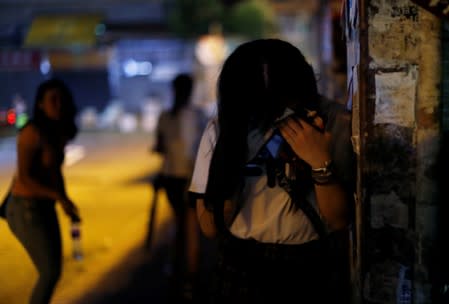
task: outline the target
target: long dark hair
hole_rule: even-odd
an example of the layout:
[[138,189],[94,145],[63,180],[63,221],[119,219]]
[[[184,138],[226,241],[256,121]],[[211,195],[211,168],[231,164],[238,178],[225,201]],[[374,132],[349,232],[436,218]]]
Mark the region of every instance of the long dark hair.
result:
[[[78,132],[78,128],[75,121],[77,113],[77,108],[71,91],[65,82],[57,78],[52,78],[43,82],[38,86],[35,97],[32,117],[29,123],[33,123],[46,138],[51,142],[58,140],[62,138],[67,141],[69,141],[75,138]],[[43,100],[46,92],[53,89],[58,89],[60,92],[62,97],[61,104],[61,117],[58,121],[54,121],[48,118],[40,106],[40,104]]]
[[283,114],[284,110],[289,106],[293,110],[305,107],[311,110],[318,110],[319,98],[314,71],[301,52],[290,43],[276,39],[260,39],[244,43],[237,47],[224,63],[218,81],[218,137],[211,162],[205,197],[206,207],[218,210],[221,214],[224,201],[231,198],[243,183],[244,171],[248,150],[247,136],[250,129],[256,127],[265,130],[271,126],[276,118]]

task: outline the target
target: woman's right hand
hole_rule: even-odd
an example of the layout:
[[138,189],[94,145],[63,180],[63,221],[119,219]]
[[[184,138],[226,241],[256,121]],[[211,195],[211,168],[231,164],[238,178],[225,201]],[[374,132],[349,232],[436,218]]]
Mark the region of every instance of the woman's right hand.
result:
[[[324,163],[330,161],[330,153],[329,146],[331,138],[331,134],[328,132],[321,132],[316,129],[321,128],[322,120],[317,121],[316,117],[313,125],[300,118],[290,117],[279,123],[279,129],[283,138],[285,139],[296,155],[307,163],[313,168],[318,168],[322,167]],[[313,128],[314,124],[317,128]]]
[[70,217],[72,222],[80,222],[81,220],[79,213],[79,211],[75,204],[69,199],[67,198],[65,198],[60,200],[61,205],[65,213]]

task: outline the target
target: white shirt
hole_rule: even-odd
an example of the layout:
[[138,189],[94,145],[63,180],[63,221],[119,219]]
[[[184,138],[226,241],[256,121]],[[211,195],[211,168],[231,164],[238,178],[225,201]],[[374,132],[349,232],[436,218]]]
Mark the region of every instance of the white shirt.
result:
[[167,111],[160,114],[157,132],[161,134],[164,148],[164,157],[161,174],[168,176],[184,178],[190,178],[197,149],[202,130],[201,125],[201,118],[199,110],[193,108],[189,106],[182,109],[175,115]]
[[[230,232],[235,236],[244,239],[254,239],[261,242],[268,243],[301,244],[318,238],[318,234],[315,231],[311,223],[304,213],[299,209],[295,209],[288,193],[282,188],[278,186],[271,188],[267,186],[266,174],[260,176],[250,177],[246,177],[244,189],[237,199],[241,200],[244,204],[229,227]],[[198,194],[204,194],[206,189],[209,169],[211,159],[217,138],[218,126],[216,120],[210,120],[203,134],[198,151],[189,191]],[[252,132],[247,139],[250,141],[250,154],[258,149],[263,142],[263,138],[267,137],[271,134],[259,134]],[[308,198],[310,203],[316,207],[314,192]]]

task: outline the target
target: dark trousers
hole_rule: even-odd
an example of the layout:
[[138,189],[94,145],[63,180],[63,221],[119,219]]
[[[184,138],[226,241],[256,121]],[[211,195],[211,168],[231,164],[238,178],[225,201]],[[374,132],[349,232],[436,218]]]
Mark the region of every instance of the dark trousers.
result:
[[187,199],[187,186],[188,180],[185,178],[181,178],[165,176],[161,176],[159,179],[159,186],[165,190],[169,202],[174,211],[176,231],[174,251],[172,255],[173,261],[173,287],[176,293],[181,293],[181,283],[184,278],[186,270],[186,214],[188,206]]
[[6,212],[8,225],[14,234],[26,250],[37,270],[39,276],[32,293],[30,304],[49,304],[55,287],[60,277],[62,266],[62,250],[59,224],[55,210],[53,201],[41,200],[37,200],[10,196]]

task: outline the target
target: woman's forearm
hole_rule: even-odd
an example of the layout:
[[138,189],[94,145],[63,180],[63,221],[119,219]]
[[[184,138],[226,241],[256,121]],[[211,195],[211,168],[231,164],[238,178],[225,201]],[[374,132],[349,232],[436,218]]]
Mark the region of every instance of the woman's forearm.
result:
[[315,184],[315,193],[318,206],[321,214],[324,218],[326,222],[329,226],[331,230],[337,230],[345,228],[348,224],[349,199],[343,188],[337,183],[332,183],[328,184],[322,185]]
[[216,236],[217,232],[216,225],[215,226],[214,216],[213,212],[210,211],[205,208],[205,204],[203,199],[197,199],[196,207],[197,219],[198,219],[200,228],[202,232],[205,236],[209,238],[213,238]]
[[66,190],[64,177],[61,170],[59,170],[57,174],[57,187],[58,191],[64,198],[68,196],[67,195]]

